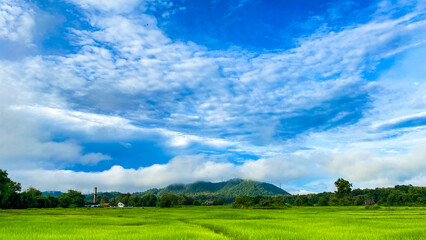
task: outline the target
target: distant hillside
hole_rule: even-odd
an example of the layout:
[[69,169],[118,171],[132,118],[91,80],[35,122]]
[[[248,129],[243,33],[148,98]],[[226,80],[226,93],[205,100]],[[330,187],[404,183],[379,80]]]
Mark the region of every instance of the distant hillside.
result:
[[[109,198],[114,198],[120,195],[122,193],[118,192],[98,192],[98,196],[106,196]],[[43,197],[44,196],[48,196],[59,197],[64,192],[56,191],[46,191],[42,192]],[[85,200],[92,200],[93,198],[93,193],[89,193],[87,194],[82,194],[85,196]]]
[[[109,198],[110,200],[110,198],[114,198],[119,196],[123,193],[117,192],[98,192],[97,195],[100,196],[105,196]],[[91,201],[93,198],[93,193],[88,193],[90,194],[84,194],[86,202],[87,201]]]
[[[268,183],[260,182],[250,180],[232,179],[227,181],[214,183],[202,181],[190,184],[173,184],[161,189],[154,188],[146,191],[133,193],[132,195],[144,196],[153,194],[157,196],[161,196],[165,193],[182,194],[189,196],[196,196],[208,199],[221,197],[227,199],[233,199],[239,195],[246,195],[251,196],[262,195],[266,196],[281,195],[289,195],[289,193],[282,189]],[[104,195],[110,198],[114,198],[120,195],[120,192],[98,192],[98,196]],[[45,191],[42,195],[59,197],[63,192],[55,191]],[[93,192],[88,194],[84,194],[86,200],[90,201],[93,197]]]
[[58,197],[63,193],[59,191],[44,191],[46,192],[42,192],[43,197],[44,196],[49,196]]
[[163,195],[164,193],[183,194],[190,196],[208,195],[215,196],[220,196],[226,198],[234,198],[239,195],[246,195],[250,196],[263,195],[267,196],[276,195],[290,195],[286,191],[268,183],[260,182],[249,180],[235,179],[231,180],[217,183],[207,182],[202,181],[190,184],[176,184],[170,185],[164,188],[158,189],[154,188],[143,192],[139,192],[132,194],[135,195],[142,196],[152,194],[159,196]]

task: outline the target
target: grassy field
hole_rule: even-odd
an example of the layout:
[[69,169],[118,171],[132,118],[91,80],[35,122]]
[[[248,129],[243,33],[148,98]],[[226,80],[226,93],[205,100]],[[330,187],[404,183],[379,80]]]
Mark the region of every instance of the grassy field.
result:
[[170,209],[150,208],[114,208],[92,209],[40,209],[18,210],[0,210],[0,239],[118,239],[122,240],[129,239],[263,239],[359,239],[372,240],[399,239],[403,240],[416,239],[426,239],[426,208],[383,208],[376,210],[367,210],[362,207],[296,207],[278,210],[244,209],[240,210],[227,207],[187,207]]

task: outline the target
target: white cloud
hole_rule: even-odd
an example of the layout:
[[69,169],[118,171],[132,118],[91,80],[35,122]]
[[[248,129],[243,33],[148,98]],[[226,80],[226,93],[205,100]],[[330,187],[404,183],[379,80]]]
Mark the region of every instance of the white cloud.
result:
[[82,156],[81,157],[79,161],[79,163],[83,164],[84,165],[92,165],[96,164],[101,161],[110,160],[111,160],[111,158],[110,156],[99,153],[89,153]]
[[[177,156],[166,164],[155,164],[148,167],[136,169],[125,169],[120,166],[114,166],[110,169],[102,172],[77,172],[62,170],[15,170],[9,171],[10,175],[13,179],[22,183],[24,187],[32,186],[44,190],[58,190],[65,191],[69,189],[76,189],[82,191],[90,191],[95,185],[102,191],[106,191],[119,190],[123,192],[128,191],[141,191],[153,187],[160,187],[174,183],[189,183],[200,180],[215,181],[225,180],[238,177],[258,180],[271,179],[266,176],[254,172],[253,166],[256,165],[260,171],[274,168],[276,174],[272,174],[272,176],[281,180],[285,180],[297,178],[304,176],[309,173],[307,166],[300,165],[306,170],[302,173],[300,172],[295,176],[292,168],[296,163],[281,163],[287,159],[281,161],[265,159],[247,162],[241,165],[238,165],[226,162],[217,162],[209,159],[202,155]],[[55,179],[54,183],[49,180]]]
[[117,116],[113,116],[62,109],[39,106],[33,106],[18,105],[9,107],[11,110],[21,114],[26,114],[41,122],[49,122],[49,126],[68,131],[79,132],[83,132],[88,135],[93,135],[92,138],[105,140],[110,139],[114,140],[121,139],[128,139],[141,138],[148,135],[160,135],[168,139],[167,144],[172,147],[185,147],[195,142],[217,147],[222,147],[233,146],[237,144],[226,140],[199,136],[177,132],[161,128],[150,128],[134,125],[131,120]]
[[247,179],[262,180],[269,179],[267,180],[275,182],[278,181],[291,181],[295,180],[314,174],[315,165],[313,163],[311,166],[307,165],[312,163],[305,162],[304,159],[298,159],[296,158],[290,159],[283,157],[275,157],[266,159],[264,158],[257,160],[248,160],[244,162],[244,164],[239,167],[240,175]]
[[2,117],[0,121],[1,126],[0,131],[0,162],[2,166],[7,169],[12,169],[23,168],[28,169],[36,167],[43,167],[50,168],[60,166],[68,166],[76,163],[87,164],[94,164],[104,160],[110,160],[110,157],[99,153],[94,153],[82,154],[82,147],[73,141],[57,142],[51,140],[49,134],[42,131],[37,124],[31,121],[26,121],[23,115],[10,112],[6,110],[0,110]]
[[[382,122],[377,123],[372,126],[373,129],[385,129],[389,128],[398,127],[398,126],[402,127],[404,126],[399,126],[405,123],[418,120],[424,120],[422,121],[426,122],[426,112],[422,112],[422,113],[413,114],[405,116],[403,116],[395,118]],[[410,126],[410,124],[404,127],[419,127],[416,125],[412,126],[412,123]],[[421,124],[424,125],[426,124]]]
[[[332,182],[334,178],[341,177],[349,180],[358,188],[392,186],[398,184],[405,184],[424,185],[426,165],[423,160],[426,155],[422,144],[408,154],[392,157],[383,157],[367,152],[356,152],[343,155],[336,155],[330,160],[318,153],[301,156],[291,155],[287,156],[245,161],[241,164],[235,164],[228,162],[218,162],[204,155],[189,155],[175,157],[166,164],[155,164],[151,166],[134,169],[125,169],[120,166],[114,166],[110,169],[102,172],[79,172],[60,170],[12,170],[8,172],[13,179],[22,183],[24,187],[32,186],[44,190],[58,190],[65,191],[69,189],[76,189],[84,192],[91,191],[95,185],[102,191],[141,191],[154,187],[163,187],[169,184],[178,183],[191,183],[197,181],[219,181],[234,178],[250,179],[275,183],[279,185],[284,182],[283,188],[293,193],[302,193],[322,191],[326,190],[333,191]],[[317,168],[323,168],[331,174],[329,178],[323,179]],[[303,185],[295,186],[298,179],[315,179]],[[50,179],[55,179],[54,183]]]
[[144,12],[148,10],[154,11],[160,9],[165,11],[162,14],[163,17],[168,17],[177,12],[185,9],[185,7],[180,7],[172,1],[168,0],[104,0],[100,1],[96,0],[64,0],[80,7],[86,11],[92,13],[98,10],[97,14],[124,14],[133,12],[134,10],[138,10]]
[[363,187],[394,186],[393,185],[412,182],[417,184],[424,185],[426,182],[421,183],[418,179],[425,179],[426,167],[426,161],[424,161],[426,154],[425,147],[426,143],[422,142],[417,144],[411,151],[405,154],[393,154],[389,156],[383,156],[367,151],[360,151],[334,156],[332,160],[324,166],[330,173],[336,176],[341,176],[357,183],[358,186]]
[[[44,190],[49,189],[58,189],[64,191],[71,188],[85,191],[89,191],[95,185],[102,191],[112,190],[129,191],[138,191],[143,190],[149,187],[162,186],[172,183],[180,182],[185,183],[203,179],[208,180],[216,180],[225,175],[221,174],[228,174],[232,173],[233,164],[227,163],[216,163],[209,161],[205,161],[204,157],[200,155],[198,156],[183,156],[174,158],[167,164],[155,164],[149,167],[136,169],[125,169],[119,166],[114,166],[108,171],[91,173],[89,172],[78,172],[58,170],[24,170],[10,171],[10,176],[22,182],[24,186],[34,186]],[[49,184],[49,179],[58,179],[53,183]],[[39,176],[36,179],[35,175]]]
[[76,130],[84,130],[91,134],[94,129],[99,128],[121,129],[131,131],[136,131],[140,129],[132,125],[130,121],[124,118],[117,116],[108,116],[99,114],[68,110],[59,108],[55,108],[39,106],[30,106],[20,105],[18,106],[11,106],[11,110],[28,113],[35,117],[48,119],[52,121],[52,125],[58,124],[58,126],[66,126],[71,129]]
[[79,43],[83,45],[82,50],[76,54],[58,59],[66,65],[71,73],[92,80],[88,90],[102,89],[107,83],[116,91],[126,94],[151,94],[160,91],[174,91],[178,94],[185,88],[193,89],[200,86],[201,82],[218,76],[217,67],[213,59],[205,57],[200,47],[187,45],[182,43],[172,43],[156,26],[156,20],[150,16],[141,14],[135,19],[120,16],[104,17],[93,17],[93,23],[99,30],[94,32],[82,31],[73,31],[80,38]]
[[22,1],[16,0],[13,0],[0,3],[0,40],[3,39],[11,41],[20,42],[29,45],[32,43],[32,32],[35,24],[34,17],[34,11]]
[[103,1],[95,0],[66,0],[77,5],[83,8],[84,9],[89,10],[94,9],[102,11],[114,12],[119,13],[128,12],[132,10],[142,2],[144,1],[142,0],[101,0]]
[[[5,67],[0,69],[1,77],[0,82],[0,161],[2,168],[11,169],[24,168],[29,169],[43,167],[48,168],[68,166],[76,163],[87,164],[94,164],[100,161],[109,160],[110,157],[100,153],[93,153],[83,154],[83,149],[77,142],[72,140],[64,141],[54,141],[51,136],[52,132],[50,127],[46,128],[33,116],[24,111],[18,111],[12,108],[15,104],[26,103],[34,101],[40,97],[39,93],[34,93],[32,89],[34,82],[24,84],[26,79],[17,78],[23,82],[15,81],[13,76],[19,75],[19,72],[13,72],[14,68]],[[1,66],[8,66],[8,62],[0,62]],[[45,101],[48,97],[45,94]]]

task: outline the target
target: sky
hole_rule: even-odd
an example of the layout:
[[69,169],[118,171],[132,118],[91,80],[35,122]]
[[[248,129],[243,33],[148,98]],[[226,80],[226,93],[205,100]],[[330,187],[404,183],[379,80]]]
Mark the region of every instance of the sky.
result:
[[177,0],[1,0],[0,5],[0,168],[8,171],[10,178],[21,183],[24,189],[31,186],[44,191],[75,189],[87,193],[97,186],[100,191],[134,192],[175,183],[189,183],[197,181],[220,181],[237,178],[270,182],[294,194],[333,191],[336,178],[348,179],[355,188],[386,187],[403,184],[426,186],[426,2],[421,0],[359,0]]

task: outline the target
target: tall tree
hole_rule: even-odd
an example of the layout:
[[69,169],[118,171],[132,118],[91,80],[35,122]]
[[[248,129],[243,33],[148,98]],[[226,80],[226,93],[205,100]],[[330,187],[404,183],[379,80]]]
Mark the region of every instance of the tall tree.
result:
[[20,183],[13,182],[12,180],[8,178],[8,175],[6,170],[4,170],[0,169],[0,208],[8,208],[13,207],[13,203],[10,200],[16,198],[17,192],[21,190],[21,186]]
[[337,188],[336,193],[335,191],[335,196],[338,198],[342,198],[350,195],[352,188],[351,189],[352,185],[349,181],[342,179],[344,178],[340,178],[334,183]]

